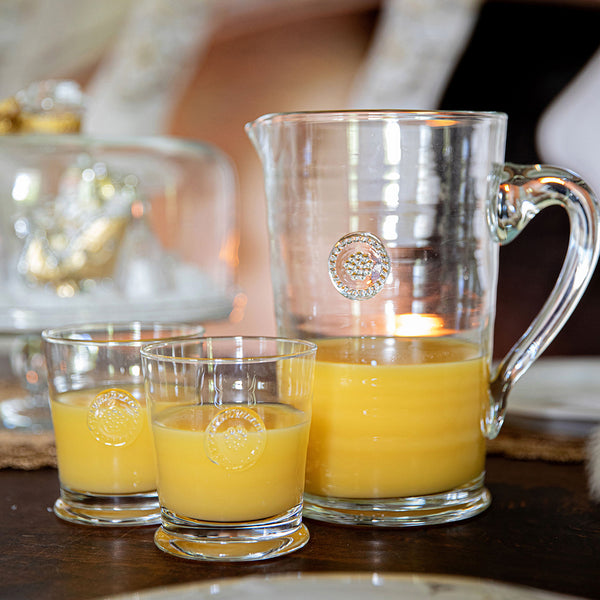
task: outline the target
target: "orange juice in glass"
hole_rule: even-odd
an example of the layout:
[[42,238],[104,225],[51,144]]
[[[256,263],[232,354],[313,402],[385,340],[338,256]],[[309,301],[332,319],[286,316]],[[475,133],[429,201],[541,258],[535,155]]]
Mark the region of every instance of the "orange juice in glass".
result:
[[[60,478],[63,485],[70,490],[84,490],[100,494],[119,494],[152,493],[156,487],[156,468],[143,387],[138,385],[119,388],[101,388],[73,391],[56,395],[51,401],[51,407],[54,431],[59,442],[57,446],[57,459],[60,466]],[[110,404],[110,413],[104,408]]]
[[232,561],[258,560],[283,555],[300,548],[309,540],[308,530],[302,522],[302,512],[306,457],[311,414],[315,345],[304,341],[273,338],[235,337],[151,344],[141,350],[157,460],[158,492],[163,522],[155,536],[156,545],[165,552],[190,559]]
[[64,520],[91,525],[145,525],[159,522],[159,508],[156,489],[156,466],[148,412],[145,398],[140,353],[141,345],[150,341],[203,335],[203,326],[188,324],[126,323],[75,326],[43,331],[43,337],[49,377],[50,405],[55,436],[61,495],[54,504],[54,513]]

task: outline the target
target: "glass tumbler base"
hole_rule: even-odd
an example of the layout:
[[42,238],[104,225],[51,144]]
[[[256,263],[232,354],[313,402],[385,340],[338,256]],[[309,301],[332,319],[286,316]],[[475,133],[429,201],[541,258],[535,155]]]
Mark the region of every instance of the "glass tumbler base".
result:
[[467,519],[484,511],[491,504],[491,495],[483,483],[483,475],[468,483],[447,492],[421,496],[398,498],[367,499],[327,498],[304,493],[304,516],[316,520],[339,524],[387,527],[404,527],[442,524]]
[[163,508],[162,513],[162,525],[156,532],[154,538],[156,546],[166,553],[183,558],[201,561],[212,561],[233,562],[262,560],[281,556],[302,548],[308,541],[310,536],[307,527],[302,523],[301,505],[286,513],[273,518],[258,521],[231,523],[219,523],[202,521],[181,517]]
[[203,561],[214,561],[233,562],[263,560],[287,554],[303,547],[309,541],[309,533],[307,528],[303,523],[295,532],[289,533],[284,536],[259,540],[237,541],[229,540],[223,541],[200,539],[174,534],[160,527],[155,534],[155,543],[158,548],[166,553],[188,559]]
[[123,495],[99,495],[87,494],[61,489],[61,497],[56,500],[53,508],[55,515],[66,521],[74,523],[97,526],[140,526],[160,524],[160,509],[156,493],[133,494]]

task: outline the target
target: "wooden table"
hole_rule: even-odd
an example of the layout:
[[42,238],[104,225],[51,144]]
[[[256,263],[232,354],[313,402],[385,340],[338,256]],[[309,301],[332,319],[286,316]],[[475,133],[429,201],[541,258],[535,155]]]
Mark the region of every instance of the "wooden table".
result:
[[0,599],[87,599],[161,586],[219,578],[281,573],[312,572],[402,572],[458,575],[493,579],[591,598],[600,598],[600,505],[591,502],[587,491],[585,469],[582,464],[556,464],[539,461],[520,461],[491,456],[488,460],[488,484],[493,496],[492,506],[484,513],[470,520],[445,526],[405,529],[357,528],[307,521],[312,538],[305,548],[286,557],[261,562],[238,564],[199,563],[169,556],[156,549],[153,543],[154,527],[101,529],[65,523],[55,517],[51,508],[58,492],[57,472],[52,468],[33,471],[0,470]]

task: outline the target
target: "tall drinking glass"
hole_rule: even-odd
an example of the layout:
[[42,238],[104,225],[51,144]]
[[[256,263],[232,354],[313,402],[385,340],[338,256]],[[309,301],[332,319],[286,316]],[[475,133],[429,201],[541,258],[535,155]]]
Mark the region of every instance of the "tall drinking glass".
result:
[[[387,525],[417,525],[453,521],[475,515],[490,505],[490,495],[484,484],[486,440],[497,436],[503,422],[507,397],[513,385],[557,334],[585,290],[598,258],[598,208],[592,192],[574,173],[544,165],[519,166],[503,162],[507,117],[500,113],[373,111],[276,114],[264,116],[245,126],[264,166],[276,315],[280,335],[308,338],[318,343],[314,405],[306,472],[305,516],[340,523]],[[539,211],[549,205],[561,205],[569,215],[571,226],[569,249],[557,285],[529,329],[491,375],[499,245],[512,241]]]

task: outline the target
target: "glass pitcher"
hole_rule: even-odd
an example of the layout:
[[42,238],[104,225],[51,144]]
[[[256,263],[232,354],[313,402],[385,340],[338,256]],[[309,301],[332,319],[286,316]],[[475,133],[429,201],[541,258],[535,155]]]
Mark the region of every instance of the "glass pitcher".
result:
[[[305,516],[338,523],[402,526],[450,522],[472,516],[487,508],[491,497],[484,484],[486,439],[493,439],[501,429],[510,388],[554,338],[583,294],[598,259],[598,205],[587,185],[571,172],[549,166],[504,164],[507,115],[499,113],[449,112],[360,112],[268,114],[245,126],[264,166],[276,317],[280,336],[309,338],[318,344],[313,411],[306,476]],[[536,213],[550,204],[564,206],[571,223],[569,249],[557,284],[534,322],[495,370],[491,372],[499,247],[515,238]]]

